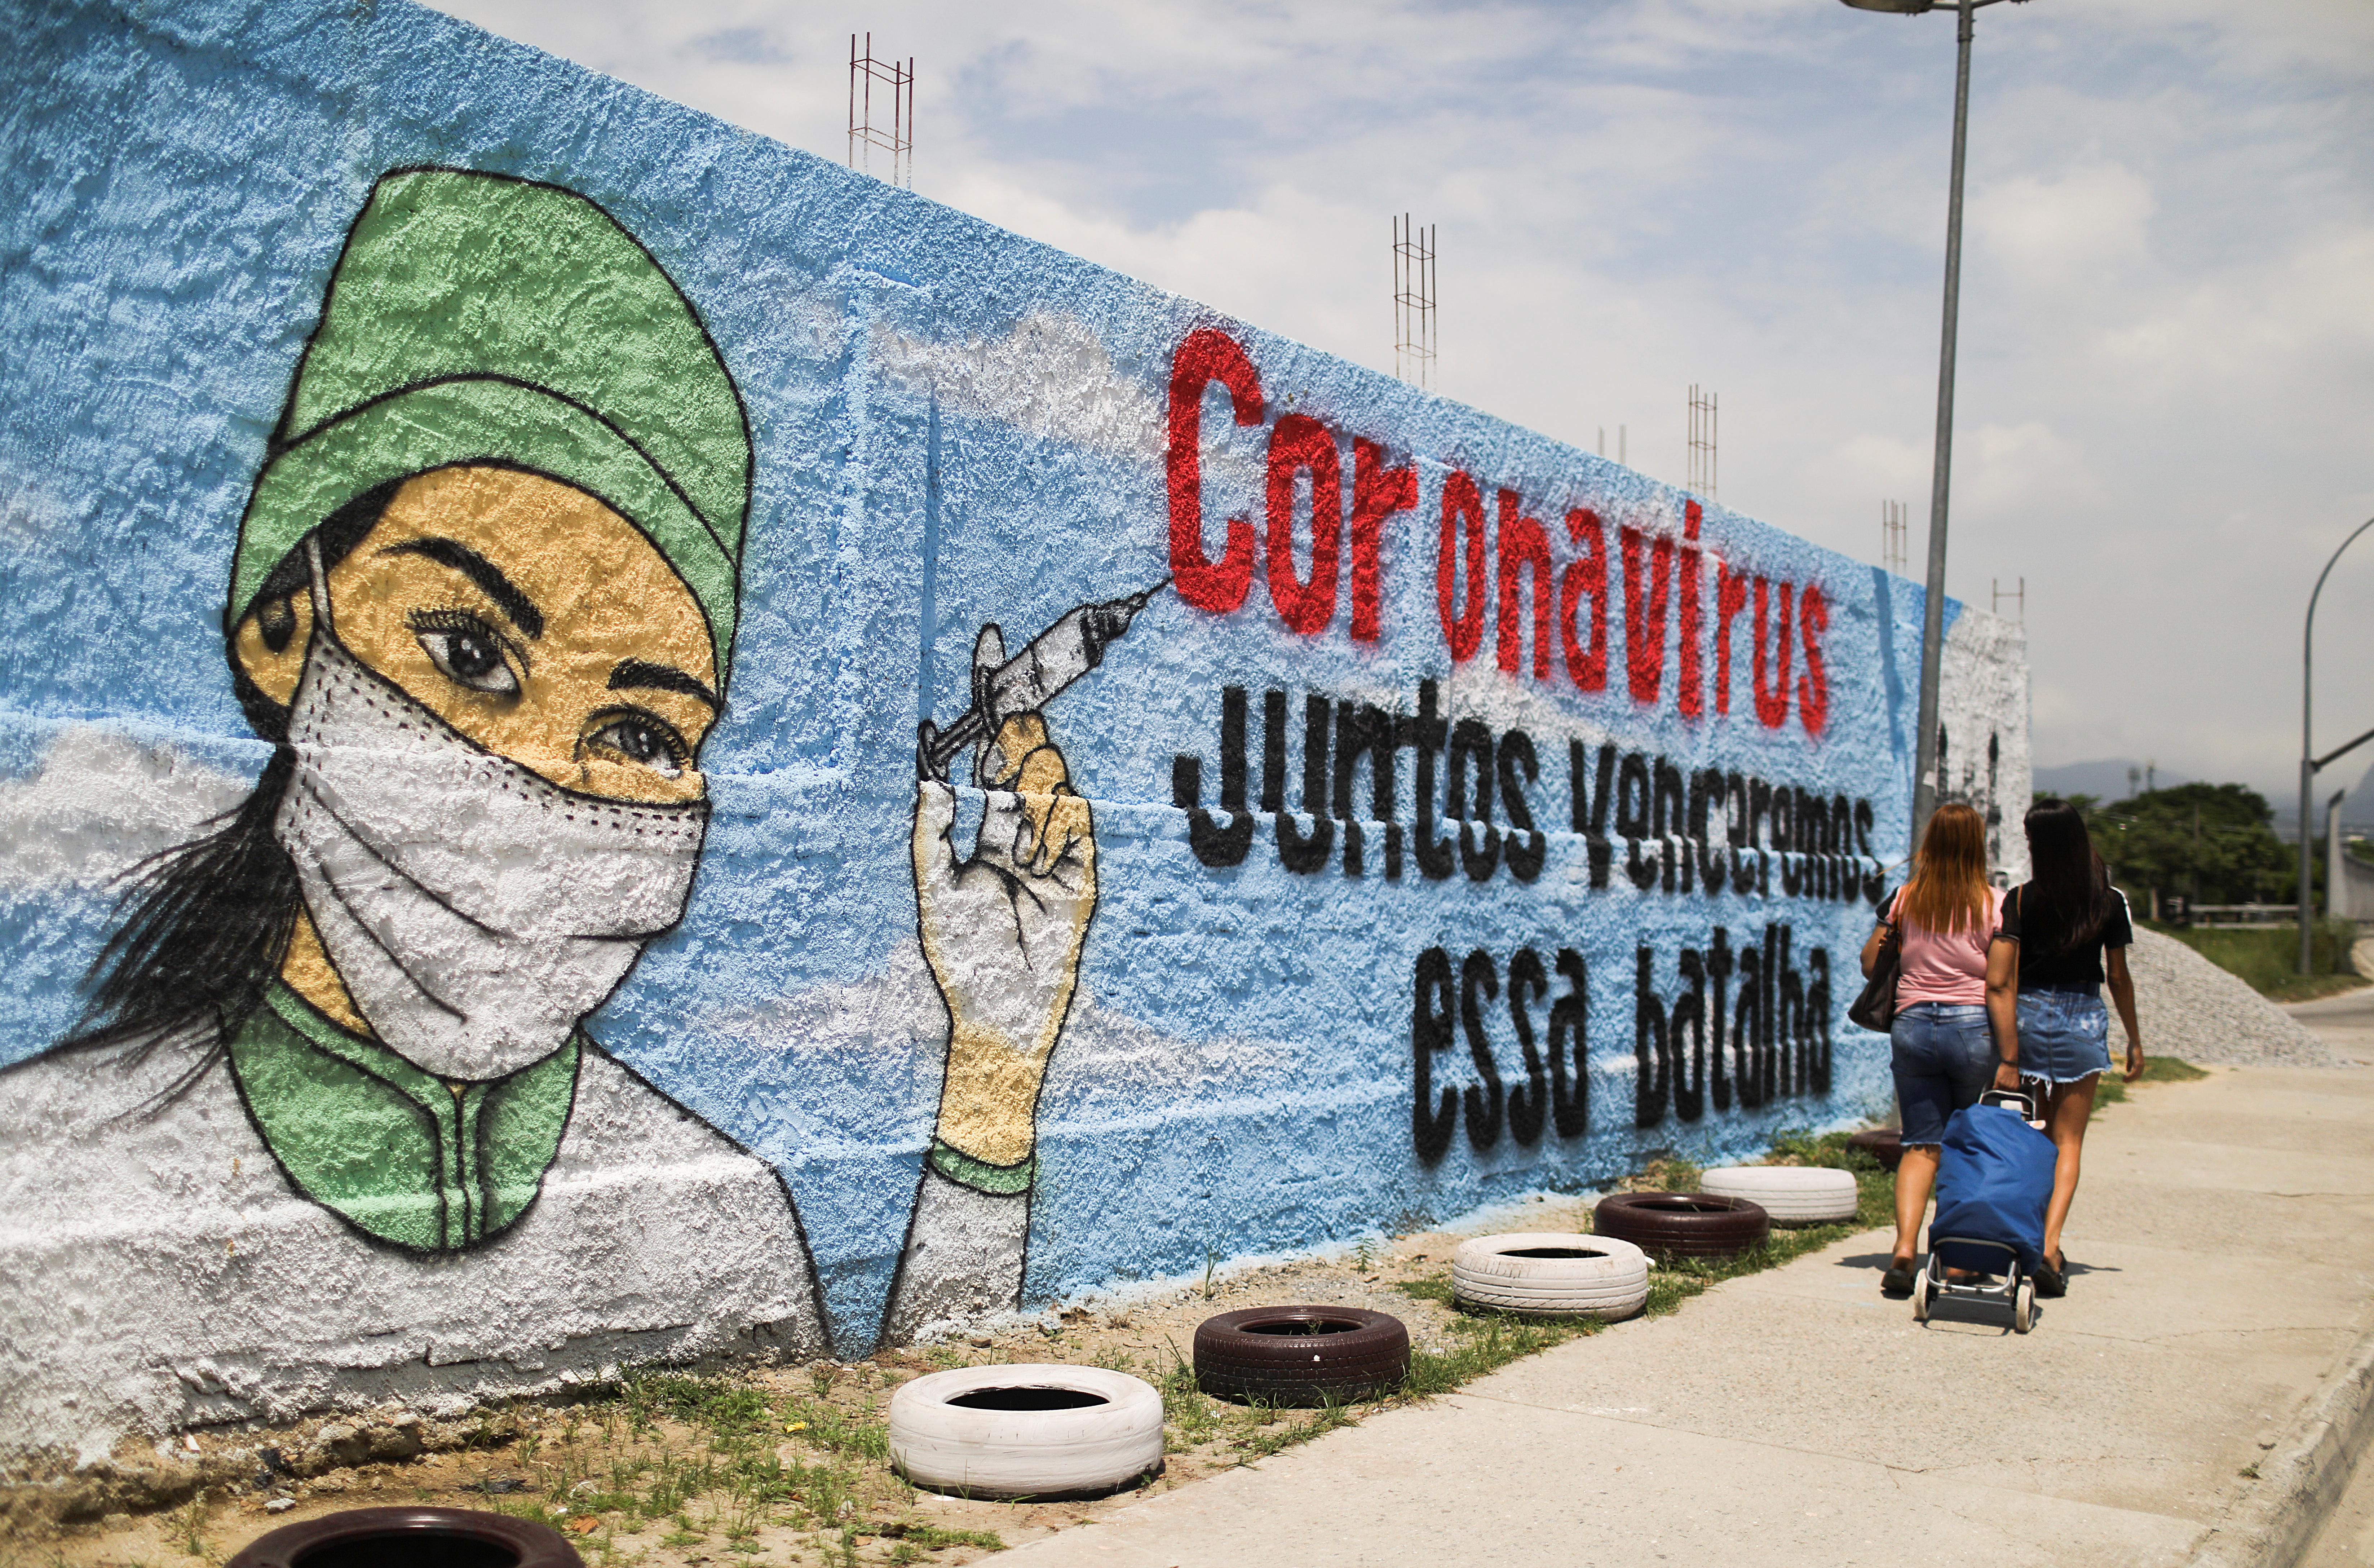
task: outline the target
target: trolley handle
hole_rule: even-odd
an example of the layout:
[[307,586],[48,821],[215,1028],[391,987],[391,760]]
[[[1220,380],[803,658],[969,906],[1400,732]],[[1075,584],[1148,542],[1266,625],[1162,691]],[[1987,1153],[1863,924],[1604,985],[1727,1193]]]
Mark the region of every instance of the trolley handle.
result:
[[1980,1103],[2017,1109],[2025,1122],[2040,1130],[2042,1125],[2034,1100],[2025,1093],[1990,1089],[1981,1095]]

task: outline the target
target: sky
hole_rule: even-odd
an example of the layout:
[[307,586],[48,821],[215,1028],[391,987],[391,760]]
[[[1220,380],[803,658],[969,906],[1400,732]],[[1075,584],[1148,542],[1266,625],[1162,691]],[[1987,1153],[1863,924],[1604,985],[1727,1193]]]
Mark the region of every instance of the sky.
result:
[[[1955,56],[1951,18],[1870,15],[1828,0],[1089,4],[926,0],[441,0],[441,9],[799,147],[845,158],[850,33],[916,64],[914,187],[924,195],[1385,372],[1394,370],[1390,218],[1405,211],[1439,229],[1439,391],[1573,444],[1617,454],[1659,479],[1685,481],[1687,388],[1720,396],[1719,496],[1727,504],[1863,560],[1880,560],[1882,501],[1906,502],[1914,573],[1925,559]],[[2029,0],[1980,10],[1973,68],[1948,591],[1983,608],[2023,578],[2032,672],[2037,765],[2123,757],[2290,798],[2298,788],[2302,613],[2319,569],[2374,503],[2374,6],[2352,0]],[[2374,726],[2374,531],[2334,568],[2319,607],[2318,749]],[[2354,784],[2373,749],[2335,765],[2322,787]]]

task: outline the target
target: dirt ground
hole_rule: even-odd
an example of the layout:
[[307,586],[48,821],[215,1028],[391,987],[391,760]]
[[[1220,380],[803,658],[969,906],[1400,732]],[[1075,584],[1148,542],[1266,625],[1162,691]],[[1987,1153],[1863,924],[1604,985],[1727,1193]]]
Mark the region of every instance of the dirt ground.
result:
[[[1463,1326],[1447,1305],[1449,1259],[1460,1235],[1435,1231],[1329,1259],[1224,1269],[1190,1287],[1106,1301],[953,1343],[887,1352],[864,1362],[738,1372],[712,1378],[652,1373],[579,1405],[521,1404],[460,1423],[429,1423],[393,1411],[305,1423],[287,1430],[198,1434],[154,1463],[215,1479],[177,1504],[49,1525],[19,1509],[15,1540],[0,1544],[6,1568],[185,1568],[221,1563],[267,1529],[343,1509],[412,1502],[490,1510],[546,1520],[571,1535],[588,1562],[606,1565],[961,1563],[1099,1517],[1149,1492],[1182,1486],[1362,1417],[1374,1404],[1334,1412],[1251,1409],[1202,1397],[1183,1372],[1196,1325],[1214,1314],[1248,1306],[1293,1303],[1364,1307],[1401,1317],[1420,1357],[1456,1351]],[[908,1378],[947,1366],[1048,1362],[1096,1364],[1138,1374],[1165,1391],[1169,1450],[1162,1473],[1141,1488],[1090,1502],[1007,1503],[945,1497],[911,1489],[888,1468],[885,1413],[890,1391]],[[1587,1230],[1591,1197],[1538,1199],[1475,1230]]]

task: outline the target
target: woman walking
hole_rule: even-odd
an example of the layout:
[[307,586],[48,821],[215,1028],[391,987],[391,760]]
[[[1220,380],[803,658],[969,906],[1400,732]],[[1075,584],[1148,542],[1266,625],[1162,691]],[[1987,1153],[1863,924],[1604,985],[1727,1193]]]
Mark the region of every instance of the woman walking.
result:
[[2110,1069],[2109,1015],[2100,993],[2106,978],[2128,1041],[2122,1077],[2131,1083],[2142,1074],[2144,1059],[2125,950],[2134,940],[2124,896],[2112,888],[2078,811],[2063,800],[2049,797],[2037,801],[2024,819],[2033,870],[2031,881],[2013,890],[2004,902],[2002,936],[2017,952],[2017,1058],[2022,1077],[2043,1085],[2046,1126],[2057,1151],[2055,1181],[2047,1214],[2043,1262],[2037,1272],[2037,1295],[2058,1298],[2065,1293],[2065,1258],[2060,1238],[2079,1177],[2082,1146],[2099,1074]]
[[1925,830],[1913,877],[1886,903],[1863,953],[1863,972],[1868,977],[1891,930],[1901,936],[1896,1012],[1891,1032],[1893,1074],[1902,1117],[1902,1154],[1896,1178],[1897,1238],[1882,1289],[1892,1297],[1911,1293],[1919,1234],[1936,1175],[1946,1121],[1953,1112],[1975,1103],[1989,1087],[2016,1088],[2019,1058],[2015,1017],[2016,949],[1998,941],[2004,897],[1987,879],[1984,822],[1970,806],[1952,802],[1937,808]]

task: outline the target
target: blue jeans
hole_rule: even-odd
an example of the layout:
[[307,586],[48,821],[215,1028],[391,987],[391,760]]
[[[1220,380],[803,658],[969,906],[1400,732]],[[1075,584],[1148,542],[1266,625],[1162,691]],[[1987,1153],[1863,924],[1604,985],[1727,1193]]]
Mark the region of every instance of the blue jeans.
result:
[[2058,1085],[2075,1083],[2111,1067],[2108,1046],[2109,1011],[2098,992],[2039,990],[2021,993],[2016,1003],[2021,1076]]
[[1952,1112],[1975,1104],[1992,1083],[1998,1058],[1984,1006],[1922,1002],[1898,1012],[1891,1030],[1892,1070],[1902,1119],[1902,1145],[1940,1147]]

